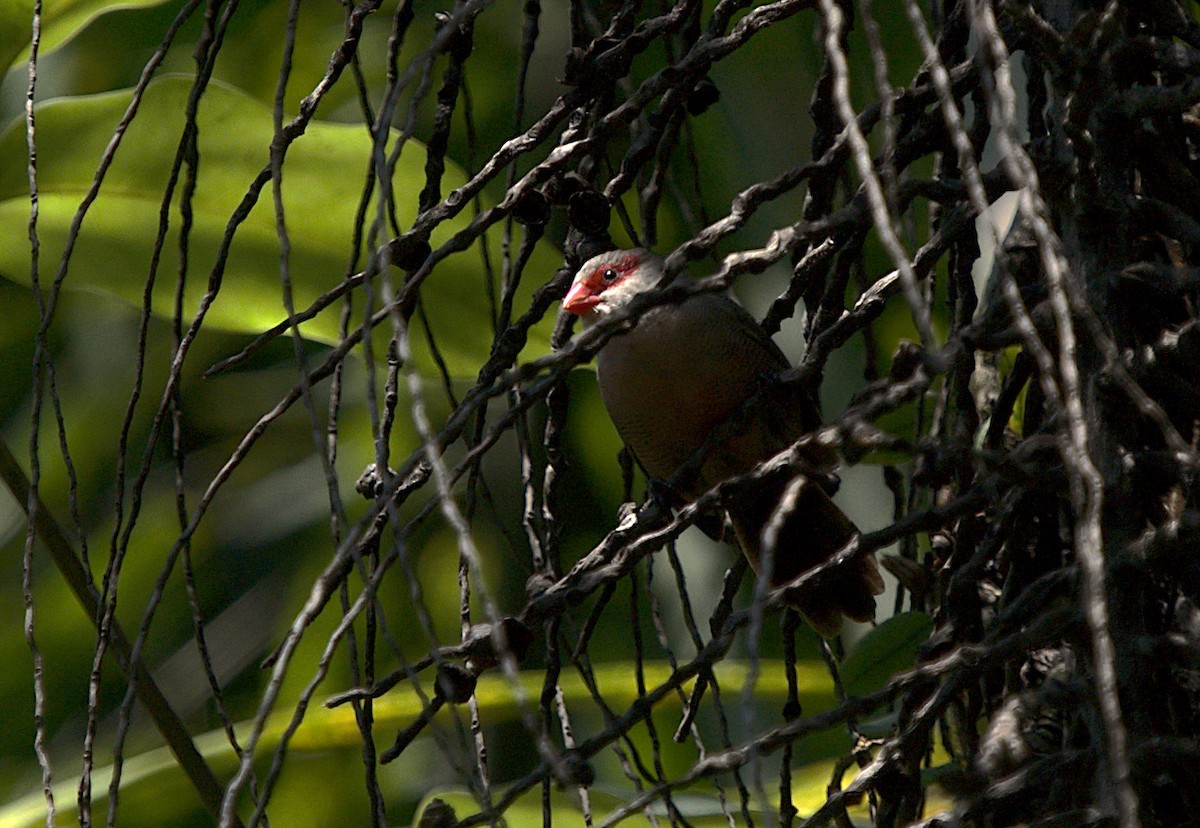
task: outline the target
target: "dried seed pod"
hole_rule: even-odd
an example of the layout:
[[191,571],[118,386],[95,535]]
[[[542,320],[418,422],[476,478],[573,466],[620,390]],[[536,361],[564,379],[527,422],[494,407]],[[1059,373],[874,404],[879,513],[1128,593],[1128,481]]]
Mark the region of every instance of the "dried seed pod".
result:
[[390,244],[390,251],[392,263],[401,270],[412,272],[420,268],[432,251],[427,239],[409,234],[405,234],[393,240]]
[[690,115],[697,116],[705,112],[710,107],[720,99],[720,91],[710,77],[704,76],[696,85],[687,99],[686,106]]
[[552,205],[559,206],[565,206],[570,198],[576,193],[586,189],[591,189],[591,186],[585,178],[577,172],[571,171],[561,175],[556,174],[547,181],[543,188],[543,192]]
[[595,771],[591,764],[577,751],[571,750],[563,753],[557,771],[559,780],[562,784],[583,787],[590,787],[595,781]]
[[453,662],[443,662],[438,668],[435,683],[437,695],[450,703],[461,704],[469,700],[474,692],[476,684],[476,675],[463,666]]
[[434,798],[425,806],[417,823],[418,828],[450,828],[458,823],[458,819],[453,807],[441,799]]
[[550,219],[550,202],[546,195],[539,191],[531,189],[527,189],[521,192],[513,206],[511,214],[516,222],[528,226],[542,226]]
[[598,234],[602,232],[608,227],[611,205],[607,197],[598,191],[591,189],[578,191],[568,199],[569,218],[572,225],[586,234]]

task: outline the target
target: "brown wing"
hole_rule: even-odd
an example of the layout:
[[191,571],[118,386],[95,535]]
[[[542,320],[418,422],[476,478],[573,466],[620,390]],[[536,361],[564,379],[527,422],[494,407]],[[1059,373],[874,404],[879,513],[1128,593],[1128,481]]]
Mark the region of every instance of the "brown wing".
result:
[[[856,527],[819,486],[810,483],[801,488],[793,508],[777,536],[771,582],[773,586],[784,584],[823,563],[841,551],[857,532]],[[857,621],[869,621],[874,617],[875,596],[883,592],[884,585],[873,555],[866,555],[843,567],[821,583],[800,593],[795,600],[795,606],[818,633],[829,639],[840,631],[843,615]],[[728,505],[728,513],[743,552],[756,572],[761,564],[763,542],[762,534],[780,503],[792,479],[787,473],[772,475]]]
[[[758,368],[764,372],[761,414],[751,419],[748,429],[715,454],[705,473],[742,471],[778,452],[820,425],[819,410],[811,393],[800,385],[775,382],[771,374],[788,369],[788,361],[781,351],[740,306],[731,304],[725,311],[730,327],[742,339],[736,350],[761,355],[764,361]],[[852,522],[831,500],[818,477],[801,488],[795,507],[778,535],[772,581],[774,585],[786,583],[837,554],[858,531]],[[796,606],[817,632],[828,639],[840,631],[843,615],[860,622],[874,618],[875,596],[883,591],[883,583],[873,556],[864,556],[841,570],[835,577],[797,597]],[[793,476],[785,472],[768,476],[729,504],[728,513],[744,553],[757,571],[761,556],[762,532],[778,506]],[[836,452],[830,447],[811,445],[804,454],[815,472],[830,473],[836,465]]]
[[[722,480],[748,471],[758,463],[778,453],[820,422],[812,397],[793,385],[773,385],[778,374],[789,367],[785,356],[744,309],[723,295],[701,294],[677,306],[664,306],[647,313],[633,330],[612,339],[600,353],[598,363],[601,391],[608,411],[621,436],[649,474],[665,481],[703,445],[712,431],[728,422],[749,399],[761,394],[761,405],[742,431],[711,453],[698,478],[680,492],[690,500]],[[811,459],[816,467],[832,467],[835,457],[827,450],[813,450]]]
[[[786,448],[798,439],[821,425],[819,410],[812,392],[797,383],[782,383],[778,376],[791,367],[783,352],[746,310],[721,296],[706,297],[713,305],[711,316],[728,332],[725,337],[731,357],[749,365],[755,378],[754,388],[744,389],[743,401],[755,394],[759,395],[757,409],[744,432],[731,439],[723,451],[715,454],[704,475],[710,485],[725,477],[742,473]],[[812,445],[805,454],[814,471],[831,472],[837,463],[836,452],[827,447]]]
[[[698,479],[682,486],[678,493],[690,501],[721,481],[746,472],[781,451],[819,424],[817,406],[804,389],[776,383],[775,376],[789,367],[785,356],[744,309],[722,296],[705,293],[679,306],[664,306],[647,313],[631,331],[613,338],[601,351],[598,362],[601,391],[610,414],[622,438],[649,475],[666,480],[704,444],[711,431],[728,422],[750,398],[761,393],[761,402],[742,429],[708,455]],[[855,534],[855,528],[819,485],[808,484],[778,539],[774,582],[785,582],[834,555]],[[861,620],[873,615],[875,594],[881,586],[873,559],[865,559],[829,582],[830,589],[809,590],[797,605],[822,636],[836,634],[843,614]],[[775,509],[792,475],[786,470],[739,494],[727,509],[747,558],[755,565],[760,558],[762,528]],[[831,450],[813,446],[808,459],[816,471],[831,469],[836,458]]]

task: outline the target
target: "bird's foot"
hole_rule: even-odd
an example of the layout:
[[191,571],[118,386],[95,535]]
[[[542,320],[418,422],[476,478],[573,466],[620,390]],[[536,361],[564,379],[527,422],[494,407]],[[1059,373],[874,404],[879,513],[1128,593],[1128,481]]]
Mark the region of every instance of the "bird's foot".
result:
[[624,530],[632,527],[637,518],[638,508],[638,504],[632,501],[626,501],[618,508],[617,517],[617,530]]

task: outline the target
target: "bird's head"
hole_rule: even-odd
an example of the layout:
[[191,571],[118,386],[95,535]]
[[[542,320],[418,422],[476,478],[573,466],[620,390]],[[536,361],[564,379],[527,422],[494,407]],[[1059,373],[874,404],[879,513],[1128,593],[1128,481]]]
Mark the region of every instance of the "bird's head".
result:
[[591,322],[624,306],[636,296],[654,287],[660,279],[663,271],[663,258],[642,248],[629,250],[613,250],[592,258],[581,267],[563,301],[564,309],[579,316],[586,322]]

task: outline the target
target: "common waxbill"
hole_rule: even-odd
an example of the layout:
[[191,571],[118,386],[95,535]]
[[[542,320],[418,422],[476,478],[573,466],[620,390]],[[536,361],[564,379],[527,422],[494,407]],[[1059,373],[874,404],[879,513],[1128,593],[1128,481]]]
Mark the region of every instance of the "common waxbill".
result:
[[[817,407],[809,395],[791,385],[774,382],[774,377],[790,367],[786,357],[746,310],[724,294],[706,292],[692,295],[681,302],[656,306],[641,315],[634,327],[611,338],[597,354],[599,388],[608,412],[627,447],[650,478],[666,481],[699,449],[712,430],[730,421],[756,392],[762,404],[753,405],[743,426],[709,453],[696,473],[674,489],[689,502],[725,479],[746,473],[820,425]],[[832,502],[825,488],[830,478],[815,474],[801,485],[797,501],[777,536],[771,583],[783,584],[835,555],[858,532],[848,517]],[[644,249],[615,250],[592,258],[580,269],[562,305],[589,325],[624,307],[637,296],[654,288],[662,278],[664,259]],[[828,639],[840,631],[843,615],[858,621],[871,620],[883,583],[873,557],[863,555],[839,573],[829,584],[798,599],[797,608],[817,632]],[[764,543],[763,532],[795,474],[786,469],[765,477],[735,495],[724,505],[743,552],[756,569]],[[813,470],[829,472],[837,458],[829,447],[812,444],[804,454]]]

